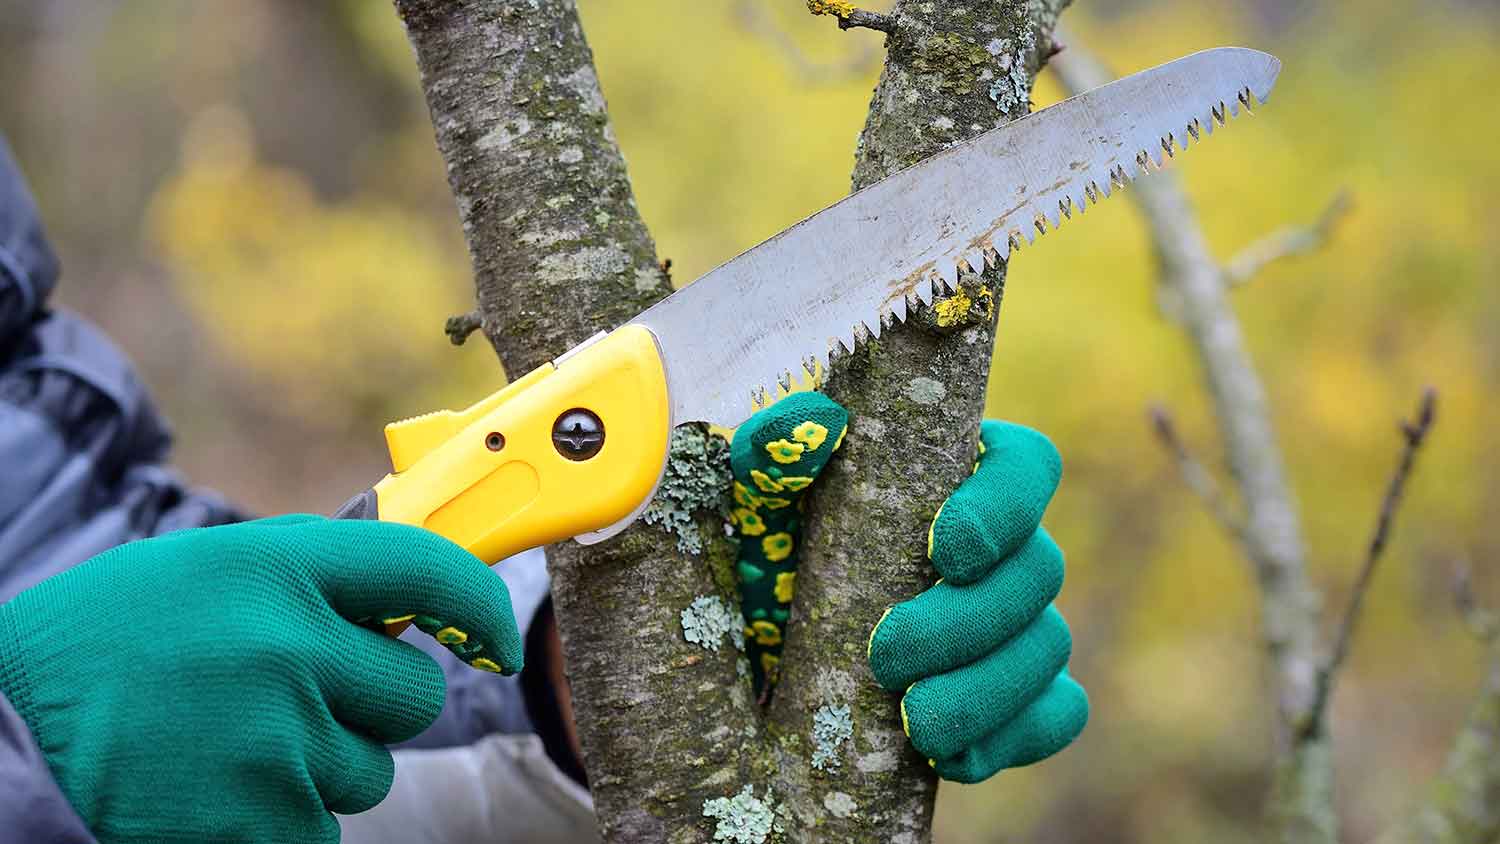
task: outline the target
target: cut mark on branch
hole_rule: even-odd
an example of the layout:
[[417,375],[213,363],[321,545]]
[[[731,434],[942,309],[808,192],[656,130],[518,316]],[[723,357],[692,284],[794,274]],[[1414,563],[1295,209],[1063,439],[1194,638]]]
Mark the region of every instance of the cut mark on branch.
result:
[[839,28],[844,31],[853,28],[866,28],[892,35],[896,28],[896,20],[894,15],[886,15],[867,10],[855,9],[847,16],[839,19]]
[[1242,518],[1236,513],[1221,492],[1218,483],[1210,471],[1192,453],[1178,434],[1172,417],[1164,405],[1157,404],[1150,407],[1149,414],[1158,439],[1175,459],[1182,478],[1224,530],[1237,542],[1243,542],[1245,529]]
[[1435,420],[1436,406],[1436,391],[1429,387],[1423,390],[1415,420],[1401,422],[1400,429],[1404,442],[1399,462],[1387,486],[1363,564],[1352,587],[1350,596],[1338,628],[1332,651],[1325,665],[1319,670],[1315,697],[1308,712],[1301,722],[1303,733],[1318,732],[1331,694],[1335,678],[1347,657],[1353,635],[1375,572],[1388,542],[1396,514],[1402,502],[1405,486],[1414,465],[1414,461]]
[[466,313],[450,317],[446,321],[444,330],[453,345],[462,346],[471,334],[482,327],[481,317],[475,310]]
[[1223,267],[1227,285],[1234,288],[1249,282],[1268,265],[1284,258],[1308,254],[1322,247],[1331,237],[1337,226],[1352,210],[1352,197],[1348,189],[1340,189],[1312,224],[1304,226],[1285,226],[1253,242],[1229,259]]

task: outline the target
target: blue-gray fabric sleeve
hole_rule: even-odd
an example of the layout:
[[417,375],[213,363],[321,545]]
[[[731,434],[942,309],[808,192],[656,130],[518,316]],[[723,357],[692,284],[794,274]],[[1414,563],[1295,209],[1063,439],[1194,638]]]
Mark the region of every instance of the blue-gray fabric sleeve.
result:
[[58,262],[45,237],[31,196],[4,138],[0,135],[0,351],[38,314],[56,282],[59,270]]
[[52,776],[40,751],[26,725],[4,696],[0,694],[0,828],[6,841],[23,841],[32,844],[98,844],[67,801]]

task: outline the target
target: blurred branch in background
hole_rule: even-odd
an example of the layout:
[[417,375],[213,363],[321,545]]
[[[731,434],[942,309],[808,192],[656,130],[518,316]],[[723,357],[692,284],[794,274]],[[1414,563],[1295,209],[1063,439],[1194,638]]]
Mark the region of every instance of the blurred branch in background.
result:
[[1373,580],[1373,576],[1387,544],[1396,513],[1400,506],[1405,485],[1413,467],[1416,454],[1423,444],[1435,420],[1436,392],[1430,387],[1423,392],[1415,421],[1402,423],[1399,429],[1405,441],[1400,460],[1392,476],[1381,504],[1377,521],[1363,564],[1355,581],[1344,613],[1340,622],[1331,654],[1318,676],[1317,694],[1308,717],[1304,721],[1303,728],[1312,728],[1322,722],[1338,673],[1347,657],[1353,634],[1362,612],[1363,602]]
[[[1322,662],[1319,646],[1319,599],[1306,572],[1306,551],[1297,512],[1272,428],[1264,389],[1227,298],[1228,284],[1224,268],[1215,260],[1183,190],[1169,169],[1132,182],[1127,192],[1145,215],[1161,265],[1161,284],[1175,293],[1180,323],[1189,334],[1202,366],[1244,513],[1240,545],[1253,564],[1261,592],[1263,635],[1270,660],[1277,704],[1276,767],[1270,811],[1279,839],[1289,842],[1336,842],[1331,752],[1326,730],[1299,728],[1316,695],[1317,668]],[[1115,77],[1071,37],[1062,36],[1070,47],[1051,63],[1070,92],[1077,93],[1109,82]]]
[[878,66],[881,55],[874,43],[867,41],[858,42],[846,58],[832,62],[818,62],[809,57],[800,44],[776,22],[761,0],[740,0],[734,4],[734,13],[743,28],[777,48],[796,70],[802,81],[813,83],[836,82],[862,77]]
[[1442,772],[1429,783],[1425,800],[1401,823],[1381,838],[1382,844],[1452,844],[1500,841],[1500,612],[1480,605],[1474,593],[1468,564],[1460,562],[1454,575],[1454,596],[1456,606],[1476,640],[1483,645],[1487,667],[1481,688],[1449,751]]
[[1347,190],[1341,190],[1332,199],[1314,223],[1306,226],[1288,226],[1281,228],[1250,244],[1231,257],[1224,265],[1223,270],[1231,286],[1239,286],[1251,280],[1267,265],[1286,257],[1304,255],[1319,249],[1330,239],[1336,227],[1347,215],[1352,207],[1352,196]]
[[[1340,192],[1311,227],[1286,227],[1252,244],[1224,265],[1214,260],[1188,200],[1172,172],[1161,170],[1132,184],[1129,193],[1146,218],[1161,267],[1161,284],[1172,292],[1173,315],[1190,336],[1204,372],[1244,515],[1227,505],[1211,473],[1186,449],[1165,409],[1151,410],[1157,435],[1173,455],[1186,482],[1253,562],[1260,586],[1265,643],[1273,669],[1278,721],[1275,769],[1268,811],[1275,838],[1285,842],[1333,844],[1339,839],[1327,707],[1416,457],[1434,421],[1436,393],[1426,389],[1415,420],[1401,425],[1405,448],[1384,495],[1372,539],[1330,649],[1320,646],[1320,602],[1306,570],[1307,553],[1263,387],[1226,294],[1275,260],[1320,248],[1349,207],[1348,194]],[[1484,692],[1456,741],[1444,773],[1432,787],[1430,800],[1395,839],[1490,844],[1500,827],[1500,657],[1496,654],[1492,618],[1474,627],[1484,632],[1492,654],[1492,666]],[[1067,88],[1075,93],[1104,84],[1114,78],[1101,63],[1075,44],[1053,65]]]
[[1238,541],[1243,542],[1244,525],[1241,517],[1224,496],[1215,477],[1191,451],[1178,433],[1172,416],[1166,407],[1158,404],[1150,408],[1149,413],[1158,439],[1175,458],[1183,480],[1196,495],[1224,530]]

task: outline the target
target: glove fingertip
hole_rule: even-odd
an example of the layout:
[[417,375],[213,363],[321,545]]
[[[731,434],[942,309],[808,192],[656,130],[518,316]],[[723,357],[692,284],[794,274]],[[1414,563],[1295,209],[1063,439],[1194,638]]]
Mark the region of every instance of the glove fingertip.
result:
[[954,495],[941,506],[929,528],[928,557],[940,576],[956,585],[964,585],[980,580],[998,561],[998,549],[989,541],[992,528],[984,522],[974,508],[963,505]]
[[510,642],[499,643],[485,655],[466,659],[460,656],[472,668],[479,670],[508,676],[516,674],[524,670],[524,649],[517,638],[514,643]]
[[731,467],[738,480],[748,483],[749,473],[756,470],[765,470],[773,476],[769,482],[773,487],[776,476],[788,474],[804,477],[815,476],[837,446],[847,425],[848,415],[842,406],[818,392],[798,392],[789,395],[758,412],[736,431],[730,445]]
[[899,645],[901,638],[900,633],[904,626],[900,605],[888,608],[872,630],[867,648],[867,662],[878,685],[890,692],[904,691],[916,679],[905,665],[904,652]]

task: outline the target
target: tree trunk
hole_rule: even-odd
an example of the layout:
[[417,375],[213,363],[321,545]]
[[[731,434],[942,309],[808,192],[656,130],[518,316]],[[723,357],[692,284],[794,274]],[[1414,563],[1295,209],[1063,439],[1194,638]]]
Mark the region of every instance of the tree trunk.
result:
[[[858,807],[858,816],[825,819],[816,840],[927,840],[937,780],[902,732],[898,698],[877,687],[866,665],[866,641],[886,607],[916,595],[936,578],[926,558],[928,527],[942,501],[973,469],[1006,268],[990,265],[977,275],[965,273],[940,320],[931,308],[912,307],[906,325],[892,328],[834,364],[824,392],[848,408],[852,424],[841,453],[822,474],[806,517],[792,630],[783,658],[783,681],[769,715],[779,730],[808,736],[818,712],[849,704],[854,720],[849,763],[810,788],[787,795],[799,812],[814,815],[831,799]],[[887,39],[887,59],[860,139],[852,185],[860,189],[965,139],[1027,114],[1032,81],[1052,48],[1051,31],[1066,0],[1040,3],[1001,1],[968,3],[898,2],[891,16],[895,25]]]
[[[774,827],[795,841],[919,841],[929,839],[935,780],[903,736],[894,698],[876,687],[865,665],[865,638],[885,607],[911,596],[930,582],[924,535],[937,506],[972,466],[1004,268],[964,276],[940,319],[930,309],[914,308],[909,326],[892,329],[835,364],[827,390],[852,412],[851,432],[812,500],[781,685],[768,713],[754,704],[735,643],[741,622],[723,519],[728,467],[722,442],[691,426],[676,432],[666,480],[644,522],[599,546],[558,545],[548,551],[553,592],[590,784],[603,833],[611,841],[700,841],[737,828],[742,842],[768,840]],[[421,69],[422,82],[474,264],[480,326],[513,376],[555,356],[595,332],[615,327],[670,291],[636,208],[573,3],[562,0],[395,0]],[[963,139],[1025,113],[1032,78],[1051,48],[1050,30],[1065,0],[953,3],[935,1],[897,5],[885,68],[861,142],[853,183],[861,187]]]

